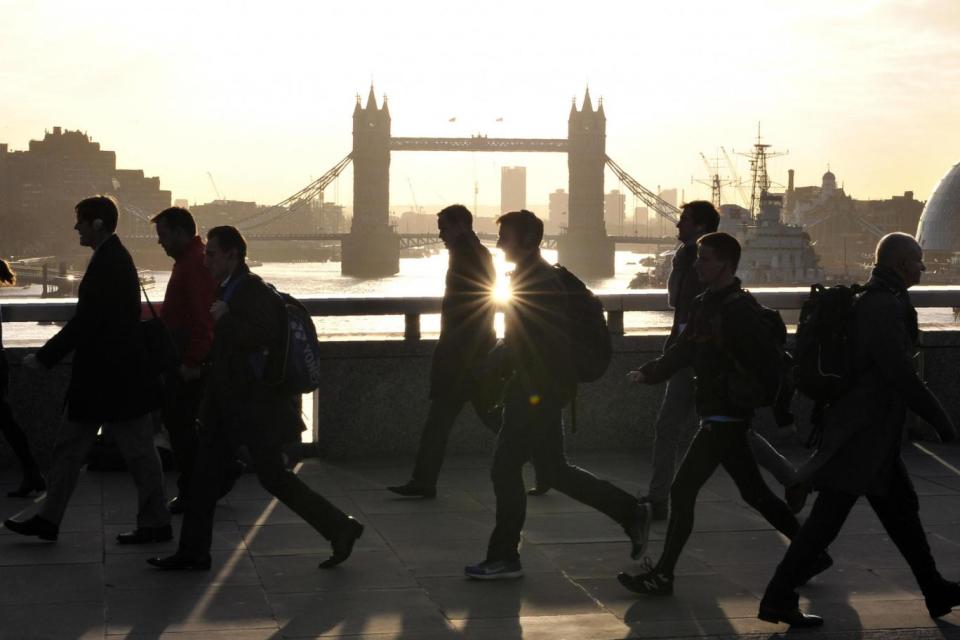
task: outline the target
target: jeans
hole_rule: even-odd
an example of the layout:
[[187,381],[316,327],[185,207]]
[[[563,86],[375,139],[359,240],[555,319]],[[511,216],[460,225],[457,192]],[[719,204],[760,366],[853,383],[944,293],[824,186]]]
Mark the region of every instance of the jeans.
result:
[[518,549],[526,513],[526,494],[521,470],[525,462],[532,460],[538,473],[538,480],[571,497],[598,510],[625,527],[636,512],[636,498],[607,481],[601,480],[588,472],[569,463],[564,451],[561,403],[548,397],[531,396],[515,379],[508,386],[502,426],[497,441],[491,472],[496,500],[496,524],[488,545],[487,560],[518,560]]
[[654,433],[652,474],[649,486],[648,496],[651,502],[661,503],[667,501],[676,470],[677,461],[682,458],[681,441],[685,448],[697,427],[695,411],[695,382],[692,368],[685,368],[674,374],[667,382],[661,406],[654,425]]
[[[111,434],[118,446],[136,485],[138,496],[137,527],[155,528],[169,524],[170,516],[167,506],[161,462],[154,443],[154,429],[150,414],[130,420],[104,423],[102,428]],[[99,425],[74,422],[68,419],[65,413],[54,444],[46,497],[40,507],[37,515],[59,526],[71,496],[76,487],[81,469],[96,439]]]
[[768,522],[786,536],[792,538],[799,528],[799,524],[787,505],[768,488],[762,477],[748,442],[749,422],[710,423],[706,421],[697,433],[689,450],[681,465],[671,491],[671,510],[663,553],[658,564],[658,570],[671,577],[681,552],[692,531],[696,499],[699,491],[720,464],[735,481],[743,500],[762,514]]
[[[763,598],[765,604],[777,607],[796,608],[799,596],[795,591],[805,570],[835,539],[859,496],[830,488],[824,488],[819,491],[810,514],[791,543],[767,588]],[[910,567],[923,593],[928,596],[936,592],[943,584],[943,579],[936,568],[925,533],[919,518],[919,502],[913,486],[902,465],[897,465],[891,480],[890,490],[885,496],[870,495],[866,497],[887,533]]]

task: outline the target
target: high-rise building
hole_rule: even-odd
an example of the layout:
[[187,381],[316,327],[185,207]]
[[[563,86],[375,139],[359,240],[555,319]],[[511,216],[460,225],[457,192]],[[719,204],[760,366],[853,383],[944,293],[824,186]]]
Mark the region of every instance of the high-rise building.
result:
[[634,208],[633,224],[634,234],[646,236],[649,235],[650,227],[650,222],[649,209],[643,206],[639,206]]
[[558,227],[567,225],[568,216],[569,194],[563,189],[558,189],[549,194],[548,217],[548,221]]
[[182,198],[178,198],[173,200],[173,206],[186,209],[189,209],[189,203],[187,199]]
[[623,235],[624,231],[625,206],[626,200],[625,194],[615,189],[607,193],[604,198],[604,218],[609,227],[615,230],[616,235]]
[[40,140],[31,140],[27,151],[9,151],[7,144],[0,144],[0,223],[4,230],[0,243],[0,252],[7,255],[52,255],[76,248],[76,235],[72,228],[73,207],[81,199],[98,194],[112,195],[117,199],[121,213],[118,231],[121,235],[154,234],[148,218],[171,205],[170,191],[161,190],[159,178],[144,176],[143,170],[117,170],[115,152],[103,150],[84,133],[55,127]]
[[526,208],[526,167],[519,166],[513,167],[505,166],[501,168],[501,213],[520,210]]

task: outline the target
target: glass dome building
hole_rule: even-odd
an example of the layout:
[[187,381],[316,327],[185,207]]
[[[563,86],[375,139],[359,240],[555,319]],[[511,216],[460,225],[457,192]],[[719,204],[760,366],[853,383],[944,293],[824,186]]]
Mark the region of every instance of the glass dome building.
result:
[[923,209],[918,225],[917,238],[925,253],[933,257],[949,257],[960,253],[960,162],[957,162],[944,176]]

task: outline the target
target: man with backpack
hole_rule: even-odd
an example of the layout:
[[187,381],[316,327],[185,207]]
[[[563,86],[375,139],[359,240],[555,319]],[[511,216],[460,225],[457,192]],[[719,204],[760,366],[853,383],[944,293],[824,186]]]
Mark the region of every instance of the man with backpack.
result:
[[[694,374],[692,367],[684,367],[673,374],[666,382],[662,403],[654,424],[654,438],[652,452],[652,469],[648,492],[639,500],[650,503],[653,521],[666,520],[668,515],[668,500],[677,465],[697,428]],[[681,245],[674,254],[671,272],[667,282],[668,303],[675,310],[670,333],[664,345],[664,353],[675,342],[687,323],[694,301],[705,289],[693,266],[697,256],[697,242],[700,237],[718,230],[720,215],[710,201],[699,200],[683,204],[677,225],[677,237]],[[759,464],[768,470],[782,483],[791,482],[794,471],[792,465],[768,441],[751,429],[748,433],[748,440]],[[784,421],[789,412],[776,414],[778,424]]]
[[768,622],[784,622],[797,627],[820,626],[822,618],[799,611],[796,587],[803,583],[804,568],[834,540],[855,503],[865,495],[890,538],[909,565],[921,589],[931,618],[948,614],[953,607],[960,606],[960,584],[945,580],[938,572],[918,513],[919,502],[900,453],[907,408],[932,425],[943,442],[954,440],[957,434],[952,420],[915,371],[912,358],[918,333],[917,315],[906,290],[919,283],[924,268],[921,246],[908,234],[894,233],[884,236],[876,247],[876,265],[862,294],[836,320],[849,345],[841,359],[850,361],[840,394],[823,406],[821,443],[813,457],[799,471],[799,481],[811,483],[819,493],[810,514],[791,543],[766,590],[757,617]]
[[568,295],[558,270],[541,258],[539,247],[543,236],[543,222],[528,210],[509,212],[498,219],[499,231],[498,246],[516,267],[511,279],[511,297],[505,311],[505,330],[503,342],[491,353],[490,367],[508,376],[502,426],[498,436],[491,472],[496,500],[496,525],[489,541],[486,558],[483,562],[465,567],[466,576],[478,579],[518,578],[523,575],[518,550],[526,512],[526,496],[522,474],[523,463],[533,459],[540,478],[557,490],[602,512],[622,525],[632,544],[632,556],[639,557],[646,545],[649,523],[649,509],[625,491],[569,463],[565,458],[561,409],[574,397],[578,379],[571,336]]
[[[696,405],[700,426],[674,480],[670,496],[671,504],[670,515],[662,556],[655,566],[647,559],[644,572],[636,575],[621,573],[617,578],[625,587],[637,593],[658,596],[673,595],[674,567],[692,531],[697,494],[720,464],[731,475],[745,501],[786,537],[794,536],[800,526],[790,508],[767,488],[747,440],[754,409],[773,402],[779,385],[782,356],[776,333],[782,326],[782,319],[775,328],[765,315],[765,311],[742,286],[736,275],[741,249],[736,239],[725,233],[715,232],[702,236],[697,242],[698,252],[694,267],[705,290],[694,302],[686,325],[676,340],[661,357],[629,373],[629,379],[635,383],[654,384],[670,377],[683,368],[692,366],[696,379]],[[804,581],[829,567],[833,562],[824,552],[808,563]]]
[[363,526],[311,489],[283,463],[283,444],[299,441],[303,428],[299,393],[267,383],[263,353],[285,352],[288,345],[285,299],[251,271],[246,263],[246,242],[236,227],[218,226],[208,232],[204,263],[219,285],[218,295],[210,310],[214,323],[214,339],[208,362],[208,376],[201,410],[198,457],[186,503],[178,550],[172,556],[151,558],[148,562],[160,570],[209,570],[215,507],[220,493],[224,457],[220,453],[224,447],[235,450],[239,445],[247,445],[260,484],[311,525],[332,544],[333,556],[319,564],[321,568],[333,567],[346,559],[363,531]]

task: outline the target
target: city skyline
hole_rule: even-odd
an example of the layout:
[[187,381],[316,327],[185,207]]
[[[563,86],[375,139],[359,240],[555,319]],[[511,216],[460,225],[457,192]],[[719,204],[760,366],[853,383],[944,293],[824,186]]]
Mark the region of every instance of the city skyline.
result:
[[[81,8],[55,2],[36,8],[0,2],[6,18],[0,29],[6,64],[0,108],[0,141],[19,151],[54,126],[83,130],[117,155],[119,164],[158,176],[174,197],[202,203],[216,198],[206,173],[210,171],[226,198],[272,204],[304,186],[350,151],[352,97],[375,84],[378,100],[388,95],[394,135],[524,137],[563,137],[571,100],[589,84],[594,100],[605,99],[608,153],[649,189],[677,187],[689,198],[709,198],[709,189],[690,180],[707,174],[698,153],[712,157],[719,146],[743,152],[753,143],[760,120],[765,141],[791,154],[770,164],[773,179],[785,184],[787,168],[796,169],[797,184],[818,184],[828,164],[854,197],[882,198],[912,190],[923,200],[958,157],[960,132],[950,123],[960,103],[960,71],[949,63],[960,51],[953,35],[960,23],[960,9],[954,3],[930,0],[923,2],[813,2],[801,7],[744,2],[625,9],[608,2],[572,16],[563,6],[547,14],[526,3],[453,9],[438,3],[419,2],[406,9],[384,4],[320,9],[283,3],[262,12],[249,5],[171,4],[167,13],[145,17],[134,7],[103,1]],[[530,203],[545,202],[549,193],[566,185],[565,159],[533,154],[395,154],[392,160],[391,207],[399,212],[414,202],[473,202],[476,183],[480,203],[497,202],[501,166],[526,165]],[[325,195],[346,205],[351,201],[351,181],[342,179]],[[632,33],[630,16],[676,28]],[[463,43],[459,32],[486,33],[490,43]],[[94,13],[104,33],[74,27]],[[494,29],[498,20],[511,20],[511,29]],[[621,186],[608,172],[607,191]],[[333,22],[344,28],[315,29]]]

